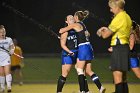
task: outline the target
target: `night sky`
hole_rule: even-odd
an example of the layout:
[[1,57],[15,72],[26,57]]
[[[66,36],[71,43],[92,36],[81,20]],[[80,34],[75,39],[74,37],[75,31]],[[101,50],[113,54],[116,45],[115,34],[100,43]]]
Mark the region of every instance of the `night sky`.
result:
[[[91,35],[90,39],[94,49],[95,53],[102,53],[107,52],[107,48],[108,48],[110,43],[110,39],[108,39],[104,40],[96,36],[96,30],[102,26],[108,26],[111,20],[112,15],[109,10],[108,4],[108,0],[0,0],[0,24],[4,25],[7,31],[7,36],[14,38],[15,38],[19,41],[19,45],[23,48],[24,53],[60,53],[61,51],[60,45],[59,43],[59,39],[49,33],[47,29],[49,28],[57,34],[58,34],[59,29],[63,27],[65,18],[67,15],[72,14],[78,10],[87,10],[91,11],[89,16],[84,22],[86,25]],[[139,10],[140,8],[138,4],[139,4],[139,0],[126,0],[126,4],[125,8],[126,12],[130,15],[133,20],[140,24],[140,15]],[[46,31],[43,27],[47,28]]]

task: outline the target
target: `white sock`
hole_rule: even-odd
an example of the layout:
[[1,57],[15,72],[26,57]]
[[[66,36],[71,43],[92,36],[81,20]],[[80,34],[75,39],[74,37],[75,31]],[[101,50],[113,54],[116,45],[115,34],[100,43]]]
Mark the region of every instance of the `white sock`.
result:
[[0,85],[2,89],[5,89],[5,76],[0,76]]
[[12,77],[12,76],[13,75],[9,74],[7,75],[6,76],[6,81],[8,90],[9,89],[11,89]]

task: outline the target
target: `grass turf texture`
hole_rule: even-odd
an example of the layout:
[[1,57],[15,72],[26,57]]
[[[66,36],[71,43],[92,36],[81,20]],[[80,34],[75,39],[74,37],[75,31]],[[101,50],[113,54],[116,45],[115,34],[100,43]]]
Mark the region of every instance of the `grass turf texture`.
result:
[[[12,87],[12,93],[56,93],[56,84],[24,84],[23,86],[15,85],[15,83]],[[63,93],[78,93],[79,88],[78,85],[79,84],[68,84],[66,83],[63,89]],[[129,84],[129,93],[140,93],[139,90],[140,92],[140,84]],[[103,83],[103,84],[106,88],[106,90],[107,88],[106,93],[112,93],[114,90],[114,86],[113,84],[109,84]],[[98,89],[97,88],[94,84],[89,84],[89,88],[91,92],[92,93],[99,93]],[[7,93],[6,91],[5,93]]]
[[[21,70],[23,70],[24,80],[25,83],[55,83],[57,82],[57,78],[60,76],[61,72],[61,59],[59,58],[54,58],[50,57],[52,58],[26,58],[24,59],[25,67]],[[112,83],[112,74],[110,70],[109,69],[109,60],[111,59],[107,58],[97,58],[92,61],[92,68],[94,72],[98,75],[102,83],[103,82]],[[77,83],[77,74],[74,68],[75,67],[73,67],[70,72],[69,77],[68,75],[67,82],[70,83]],[[131,71],[129,72],[128,73],[128,82],[131,83],[140,83],[140,80],[136,78],[136,77],[132,71]],[[90,79],[89,75],[88,78],[87,76],[89,82],[91,82]]]
[[[55,93],[56,91],[57,78],[58,78],[61,73],[61,59],[59,58],[54,58],[50,57],[52,58],[24,58],[25,66],[22,70],[23,70],[24,78],[24,85],[22,86],[16,85],[18,84],[13,84],[12,89],[13,93]],[[114,86],[112,83],[112,74],[108,67],[109,67],[109,58],[96,58],[96,59],[92,61],[92,66],[93,69],[99,77],[104,86],[107,90],[106,93],[110,93],[114,91]],[[76,72],[74,68],[73,67],[67,79],[67,81],[64,87],[63,92],[64,93],[78,93],[79,88],[77,80],[77,76]],[[131,70],[128,74],[128,78],[129,86],[130,93],[140,93],[140,80],[136,78],[134,74],[133,74]],[[90,77],[88,77],[89,88],[92,93],[98,93],[98,90],[94,83],[90,80]],[[27,84],[28,83],[30,84]]]

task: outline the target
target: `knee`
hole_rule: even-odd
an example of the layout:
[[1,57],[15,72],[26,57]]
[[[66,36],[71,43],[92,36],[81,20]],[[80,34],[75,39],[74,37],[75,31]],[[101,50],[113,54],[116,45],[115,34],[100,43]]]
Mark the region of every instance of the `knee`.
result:
[[80,75],[84,74],[84,73],[83,69],[79,68],[76,68],[78,75]]

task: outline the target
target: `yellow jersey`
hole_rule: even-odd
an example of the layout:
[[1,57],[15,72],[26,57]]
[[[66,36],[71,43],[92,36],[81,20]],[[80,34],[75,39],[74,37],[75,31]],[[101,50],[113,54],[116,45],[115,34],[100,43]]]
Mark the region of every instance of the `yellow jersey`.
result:
[[108,28],[113,32],[114,32],[112,36],[111,42],[111,46],[113,46],[117,45],[117,40],[119,40],[119,43],[123,45],[124,44],[129,44],[129,40],[130,32],[132,24],[132,21],[130,17],[125,11],[122,11],[116,15],[111,22],[111,23]]
[[[23,59],[19,57],[13,54],[12,56],[11,54],[11,66],[16,66],[21,64],[22,60]],[[22,51],[20,47],[19,46],[15,46],[15,48],[14,53],[19,55],[22,56]]]

